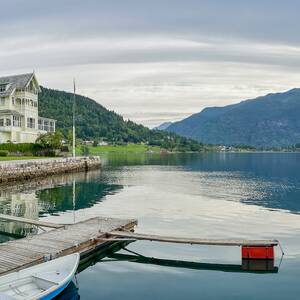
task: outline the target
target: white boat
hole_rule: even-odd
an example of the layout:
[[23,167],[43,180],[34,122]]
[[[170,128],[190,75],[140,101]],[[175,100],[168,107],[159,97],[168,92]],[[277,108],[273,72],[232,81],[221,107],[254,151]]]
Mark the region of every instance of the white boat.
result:
[[80,254],[72,254],[60,258],[54,259],[50,261],[9,274],[0,277],[0,300],[33,300],[40,299],[45,300],[52,299],[66,289],[70,282],[72,281],[78,266],[80,258]]

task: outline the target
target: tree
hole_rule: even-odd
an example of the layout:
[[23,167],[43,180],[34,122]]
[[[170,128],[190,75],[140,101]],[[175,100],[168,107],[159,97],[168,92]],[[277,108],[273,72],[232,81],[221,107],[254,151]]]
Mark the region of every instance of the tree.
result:
[[89,156],[90,152],[89,147],[86,145],[82,145],[81,147],[81,151],[82,155],[87,156]]
[[73,144],[73,132],[71,129],[69,130],[68,131],[67,139],[70,146],[71,145]]
[[61,132],[59,131],[55,131],[57,132],[50,132],[43,134],[40,135],[36,141],[36,144],[40,145],[43,149],[49,149],[53,150],[60,149],[62,146],[62,142],[63,136]]
[[93,142],[93,147],[97,147],[99,143],[99,142],[96,138]]

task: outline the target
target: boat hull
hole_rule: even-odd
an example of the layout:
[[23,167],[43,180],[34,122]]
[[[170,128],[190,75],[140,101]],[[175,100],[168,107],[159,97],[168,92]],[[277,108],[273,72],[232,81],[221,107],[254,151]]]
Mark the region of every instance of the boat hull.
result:
[[38,299],[41,300],[50,300],[54,298],[60,294],[67,288],[70,283],[71,283],[72,279],[70,280],[54,291],[49,294],[44,296]]

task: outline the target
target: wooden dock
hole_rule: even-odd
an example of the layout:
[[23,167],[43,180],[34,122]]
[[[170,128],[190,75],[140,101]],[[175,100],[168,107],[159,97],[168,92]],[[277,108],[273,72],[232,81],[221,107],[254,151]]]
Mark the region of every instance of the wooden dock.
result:
[[[106,240],[107,232],[118,230],[133,230],[138,221],[134,220],[128,220],[97,217],[71,225],[58,225],[52,224],[55,229],[36,235],[0,244],[0,275],[15,271],[44,262],[45,260],[73,253],[79,253],[83,255],[90,252],[107,243],[112,243]],[[30,220],[32,225],[43,226],[49,227],[50,223],[35,221]],[[14,217],[8,217],[2,216],[2,218],[11,221],[26,222],[21,218],[19,220]]]
[[5,215],[0,214],[0,219],[7,221],[25,223],[42,228],[51,228],[51,230],[39,234],[0,244],[0,276],[4,274],[32,266],[43,262],[46,260],[74,253],[80,253],[82,257],[101,247],[107,247],[118,242],[122,242],[127,243],[138,240],[143,240],[173,243],[222,246],[238,246],[242,247],[242,258],[247,260],[252,259],[274,259],[274,246],[280,245],[277,240],[255,240],[233,239],[208,239],[194,238],[176,237],[134,233],[133,230],[138,221],[112,218],[97,217],[74,224],[63,225]]

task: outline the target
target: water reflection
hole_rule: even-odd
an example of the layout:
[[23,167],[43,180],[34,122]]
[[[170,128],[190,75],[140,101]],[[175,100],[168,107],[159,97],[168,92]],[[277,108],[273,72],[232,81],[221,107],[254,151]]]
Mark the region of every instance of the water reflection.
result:
[[[36,192],[36,196],[40,204],[43,204],[40,208],[40,215],[43,215],[44,213],[51,214],[57,212],[64,212],[68,210],[72,210],[74,205],[73,202],[73,185],[66,185],[63,187],[56,187],[49,189],[40,190]],[[102,200],[105,196],[113,194],[119,191],[123,187],[120,185],[112,184],[108,184],[96,181],[96,182],[85,181],[85,182],[80,181],[76,183],[75,192],[75,196],[76,210],[83,209],[91,207],[96,203]]]
[[138,166],[164,166],[180,168],[179,170],[186,172],[186,175],[194,173],[200,179],[199,183],[210,187],[205,191],[212,192],[217,189],[217,195],[223,193],[227,189],[233,191],[232,195],[225,193],[225,199],[230,200],[239,201],[246,204],[257,205],[272,209],[280,209],[295,213],[300,213],[300,153],[209,153],[195,154],[191,153],[189,154],[182,154],[160,155],[156,154],[148,155],[133,155],[135,154],[122,155],[112,154],[105,157],[108,168],[120,166],[135,166],[135,170],[138,170]]
[[[39,207],[38,200],[34,192],[22,193],[10,193],[2,189],[0,199],[0,213],[4,214],[27,218],[37,220],[39,216]],[[28,234],[36,234],[39,230],[33,226],[28,224],[24,224],[20,225],[20,223],[0,221],[0,232],[3,234],[9,234],[15,237],[21,237]]]
[[80,298],[79,292],[75,282],[72,281],[64,291],[59,295],[52,300],[79,300]]
[[[108,257],[117,261],[125,261],[143,264],[149,264],[167,267],[180,268],[190,269],[195,270],[201,270],[216,271],[236,273],[236,272],[264,274],[265,273],[277,273],[279,268],[274,265],[274,260],[251,260],[243,259],[241,264],[228,264],[206,263],[196,262],[177,260],[161,259],[152,257],[148,257],[140,255],[133,255],[121,253],[109,254]],[[106,261],[111,262],[108,260],[102,260],[102,263]]]
[[[114,194],[124,187],[120,185],[103,183],[101,180],[101,174],[98,170],[86,173],[66,174],[58,176],[53,176],[12,185],[1,186],[0,191],[0,213],[5,214],[37,220],[42,216],[65,212],[76,209],[77,210],[88,208],[103,200],[105,196]],[[0,241],[7,241],[11,237],[21,237],[30,234],[36,234],[39,230],[34,226],[12,222],[0,221]]]
[[[179,260],[161,259],[152,257],[148,257],[141,254],[126,254],[126,252],[133,252],[125,248],[131,243],[127,242],[118,242],[113,244],[112,244],[106,249],[95,252],[82,259],[79,266],[77,276],[75,281],[77,282],[77,278],[80,273],[94,265],[100,264],[120,263],[124,261],[132,263],[165,267],[172,268],[203,271],[216,271],[230,273],[253,273],[258,274],[277,273],[279,268],[274,266],[274,260],[243,260],[241,264],[228,264],[206,263]],[[58,300],[63,300],[72,299],[76,300],[80,298],[79,294],[80,290],[73,281],[64,292],[55,299]]]

